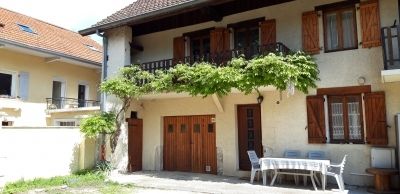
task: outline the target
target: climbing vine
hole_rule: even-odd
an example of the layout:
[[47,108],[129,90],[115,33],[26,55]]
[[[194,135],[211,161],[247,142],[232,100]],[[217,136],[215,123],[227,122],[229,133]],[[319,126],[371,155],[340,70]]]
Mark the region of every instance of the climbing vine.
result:
[[207,62],[201,62],[193,64],[179,64],[172,68],[166,71],[158,71],[154,74],[141,70],[138,66],[134,65],[122,68],[118,75],[101,83],[100,90],[108,94],[113,95],[121,101],[121,107],[115,112],[115,125],[116,129],[111,138],[111,147],[114,152],[120,132],[120,127],[123,120],[123,114],[127,111],[131,104],[132,100],[137,99],[146,94],[153,93],[175,92],[180,93],[184,92],[194,96],[201,96],[205,97],[214,94],[221,96],[229,94],[233,87],[246,94],[256,91],[261,87],[268,86],[273,86],[282,91],[288,89],[292,90],[296,89],[304,93],[308,93],[308,88],[315,88],[319,72],[317,65],[311,56],[301,52],[286,55],[271,53],[248,60],[243,57],[235,58],[223,65],[219,65]]

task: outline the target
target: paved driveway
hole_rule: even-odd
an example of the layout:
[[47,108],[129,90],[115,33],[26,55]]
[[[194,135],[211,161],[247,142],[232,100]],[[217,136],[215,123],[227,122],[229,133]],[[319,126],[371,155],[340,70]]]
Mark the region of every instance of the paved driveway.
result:
[[[325,192],[321,191],[314,191],[310,183],[308,187],[291,185],[277,185],[273,187],[264,186],[259,182],[255,182],[255,184],[250,184],[247,180],[242,180],[236,177],[219,176],[213,175],[178,172],[169,172],[163,171],[161,172],[147,171],[137,172],[130,174],[118,174],[117,172],[113,172],[110,177],[111,180],[121,183],[130,183],[135,185],[137,193],[196,193],[234,193],[238,194],[259,193],[293,194],[306,194],[311,193],[320,194],[341,193],[336,189],[329,189]],[[349,187],[344,193],[361,194],[367,193],[362,189],[357,189]]]

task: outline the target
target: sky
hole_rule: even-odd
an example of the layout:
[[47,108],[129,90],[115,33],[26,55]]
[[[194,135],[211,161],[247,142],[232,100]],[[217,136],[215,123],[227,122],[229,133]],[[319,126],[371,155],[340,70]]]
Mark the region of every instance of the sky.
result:
[[[0,7],[4,8],[27,15],[70,30],[77,31],[87,28],[110,15],[135,1],[136,0],[62,0],[64,1],[58,0],[0,0]],[[101,43],[101,38],[96,35],[91,37],[100,43]]]

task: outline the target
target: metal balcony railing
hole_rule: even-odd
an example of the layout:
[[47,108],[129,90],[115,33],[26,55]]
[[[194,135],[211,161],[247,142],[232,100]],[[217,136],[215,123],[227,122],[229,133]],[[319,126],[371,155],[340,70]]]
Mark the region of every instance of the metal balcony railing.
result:
[[386,27],[381,28],[381,36],[383,52],[384,68],[386,70],[396,69],[400,69],[400,41],[399,37],[400,33],[400,28],[399,24],[394,26]]
[[51,110],[56,109],[69,109],[74,108],[91,107],[100,106],[100,102],[99,101],[91,100],[83,100],[71,98],[46,98],[47,105],[47,109]]
[[180,63],[184,63],[193,64],[196,62],[210,62],[215,64],[218,66],[224,66],[227,62],[236,57],[243,56],[247,59],[257,56],[264,55],[271,53],[281,53],[288,54],[291,50],[282,43],[276,43],[260,46],[249,47],[237,49],[230,50],[222,52],[212,54],[208,54],[200,56],[190,56],[180,59],[168,59],[162,60],[143,63],[140,65],[143,70],[147,70],[151,73],[155,73],[156,70],[160,70],[165,71],[171,68]]

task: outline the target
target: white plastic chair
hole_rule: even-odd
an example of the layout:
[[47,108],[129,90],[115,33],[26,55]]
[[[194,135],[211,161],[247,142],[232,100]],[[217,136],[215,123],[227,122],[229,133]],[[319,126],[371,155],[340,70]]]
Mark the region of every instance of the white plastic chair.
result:
[[[310,159],[321,160],[326,159],[326,155],[324,151],[309,151],[307,154],[307,158]],[[315,172],[314,174],[314,179],[319,186],[321,185],[317,176]],[[308,185],[307,184],[307,176],[304,176],[303,179],[304,186]]]
[[347,155],[346,154],[343,158],[342,162],[339,164],[332,164],[328,166],[328,171],[327,169],[326,175],[335,177],[337,183],[340,190],[340,191],[344,191],[345,187],[342,174],[343,174],[345,162],[346,162]]
[[285,158],[300,158],[301,156],[301,152],[298,150],[285,150],[284,155]]
[[251,174],[250,183],[253,183],[254,179],[256,173],[258,172],[258,179],[259,181],[259,177],[261,170],[259,162],[259,159],[255,151],[254,150],[251,150],[247,151],[252,168],[251,170]]

